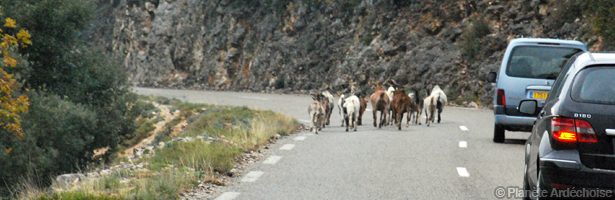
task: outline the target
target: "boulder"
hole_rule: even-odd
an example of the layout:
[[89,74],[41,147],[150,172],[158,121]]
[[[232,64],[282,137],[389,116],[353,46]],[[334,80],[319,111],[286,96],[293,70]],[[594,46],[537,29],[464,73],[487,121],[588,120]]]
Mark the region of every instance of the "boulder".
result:
[[70,174],[65,174],[58,176],[55,178],[55,182],[53,183],[52,188],[56,189],[60,189],[64,190],[69,189],[76,186],[78,184],[84,180],[85,180],[86,176],[84,174],[78,173],[74,173]]

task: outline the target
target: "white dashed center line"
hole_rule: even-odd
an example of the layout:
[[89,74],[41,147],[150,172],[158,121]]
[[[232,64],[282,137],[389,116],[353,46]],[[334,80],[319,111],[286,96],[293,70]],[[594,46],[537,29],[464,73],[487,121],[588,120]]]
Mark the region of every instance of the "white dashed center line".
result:
[[283,145],[280,149],[281,150],[290,150],[294,148],[296,146],[293,144],[287,144]]
[[292,140],[298,141],[302,141],[306,139],[306,136],[298,136],[296,137]]
[[457,171],[459,175],[459,176],[464,177],[469,177],[470,175],[466,168],[462,167],[457,167]]
[[459,128],[463,131],[468,131],[468,128],[465,126],[459,126]]
[[312,122],[309,120],[301,119],[297,121],[303,122],[307,122],[306,123]]
[[241,194],[237,192],[226,192],[222,194],[215,199],[216,200],[232,200],[236,198]]
[[465,141],[460,141],[459,143],[459,147],[462,148],[467,148],[467,142]]
[[264,174],[264,172],[260,171],[251,171],[240,181],[245,182],[254,182]]
[[275,164],[283,157],[279,156],[271,156],[262,163],[266,164]]

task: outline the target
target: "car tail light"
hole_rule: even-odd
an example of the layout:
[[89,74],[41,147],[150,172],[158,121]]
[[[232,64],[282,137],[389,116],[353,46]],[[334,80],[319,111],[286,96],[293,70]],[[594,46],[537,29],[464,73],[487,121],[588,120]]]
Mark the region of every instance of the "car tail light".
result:
[[597,142],[597,138],[593,129],[589,122],[582,120],[558,117],[554,117],[552,120],[552,134],[555,139],[559,141],[566,142],[582,142],[593,143]]
[[505,91],[502,89],[498,89],[497,94],[497,105],[503,105],[507,104],[505,102]]
[[598,141],[595,133],[592,127],[589,123],[589,122],[582,120],[575,120],[576,128],[578,135],[579,135],[578,140],[579,142],[583,142],[594,143]]

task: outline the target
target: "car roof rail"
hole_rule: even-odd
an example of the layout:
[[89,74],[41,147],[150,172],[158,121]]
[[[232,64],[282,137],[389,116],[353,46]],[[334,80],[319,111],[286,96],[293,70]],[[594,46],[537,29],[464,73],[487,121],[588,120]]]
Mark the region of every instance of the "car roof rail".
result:
[[590,51],[586,51],[589,56],[591,60],[595,62],[595,60],[593,56]]

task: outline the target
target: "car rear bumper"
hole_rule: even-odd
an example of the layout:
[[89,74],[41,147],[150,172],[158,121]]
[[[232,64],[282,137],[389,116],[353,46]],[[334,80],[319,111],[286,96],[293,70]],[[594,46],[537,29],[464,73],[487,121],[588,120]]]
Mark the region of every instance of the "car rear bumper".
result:
[[536,117],[520,116],[511,116],[503,114],[496,114],[495,117],[495,123],[496,125],[509,126],[522,126],[529,127],[531,128],[534,124]]
[[542,188],[553,188],[557,185],[571,186],[575,189],[584,189],[594,190],[598,189],[611,191],[609,197],[615,198],[615,193],[611,190],[615,190],[615,171],[611,170],[590,169],[581,164],[577,161],[571,160],[547,159],[541,159],[540,164],[540,170],[544,182]]

